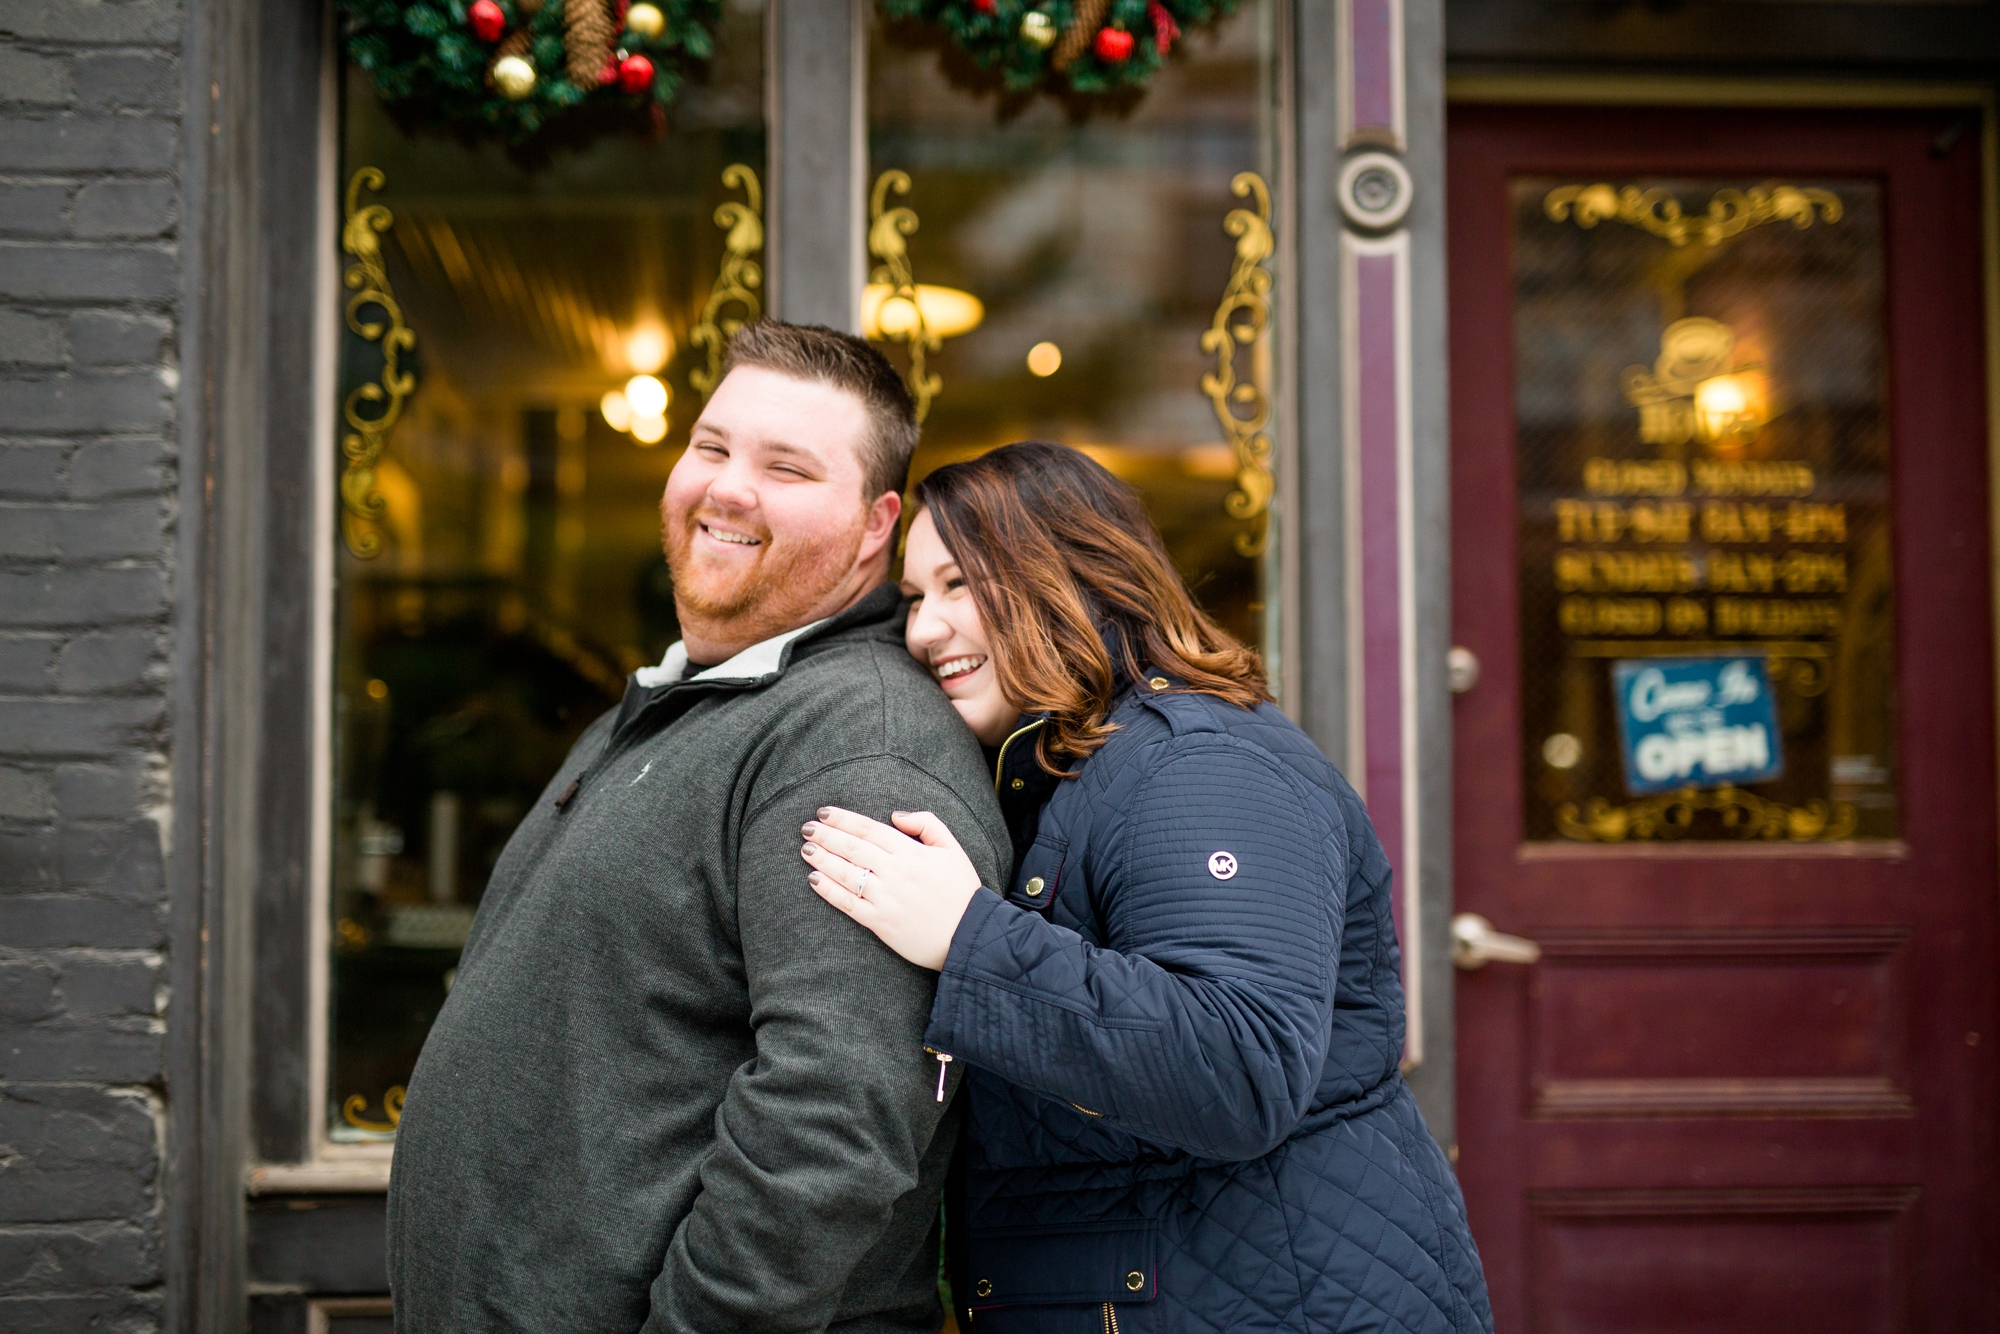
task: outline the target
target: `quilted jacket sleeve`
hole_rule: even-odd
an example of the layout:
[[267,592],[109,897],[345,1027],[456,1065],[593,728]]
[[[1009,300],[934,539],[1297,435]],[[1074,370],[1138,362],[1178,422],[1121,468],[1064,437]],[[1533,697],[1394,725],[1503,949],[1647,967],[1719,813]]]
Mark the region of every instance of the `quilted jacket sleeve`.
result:
[[1023,1087],[1104,1115],[1113,1126],[1143,1140],[1214,1158],[1247,1161],[1282,1143],[1309,1109],[1327,1053],[1347,882],[1346,836],[1273,757],[1241,739],[1211,735],[1173,739],[1110,811],[1096,813],[1092,847],[1069,847],[1066,868],[1082,866],[1103,923],[1103,946],[982,889],[961,922],[941,976],[926,1043]]

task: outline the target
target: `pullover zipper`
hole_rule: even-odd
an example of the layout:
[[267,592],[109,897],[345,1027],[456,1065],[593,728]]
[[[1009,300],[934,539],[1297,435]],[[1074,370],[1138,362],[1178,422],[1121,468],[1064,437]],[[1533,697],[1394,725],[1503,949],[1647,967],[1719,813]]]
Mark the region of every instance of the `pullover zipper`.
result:
[[945,1087],[948,1064],[955,1059],[952,1055],[938,1051],[934,1048],[926,1047],[925,1051],[933,1055],[938,1062],[939,1070],[936,1097],[936,1101],[941,1103],[945,1101]]

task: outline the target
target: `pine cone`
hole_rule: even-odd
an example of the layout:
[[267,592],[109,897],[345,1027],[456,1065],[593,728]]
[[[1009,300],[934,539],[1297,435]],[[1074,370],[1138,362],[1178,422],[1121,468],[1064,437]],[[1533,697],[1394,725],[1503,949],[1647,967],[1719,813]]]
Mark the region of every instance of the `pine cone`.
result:
[[606,0],[565,0],[564,16],[564,42],[567,77],[579,89],[587,92],[599,87],[616,29]]
[[1103,26],[1110,7],[1110,0],[1078,0],[1072,22],[1062,33],[1054,50],[1052,65],[1058,71],[1066,70],[1077,58],[1089,49],[1098,30]]

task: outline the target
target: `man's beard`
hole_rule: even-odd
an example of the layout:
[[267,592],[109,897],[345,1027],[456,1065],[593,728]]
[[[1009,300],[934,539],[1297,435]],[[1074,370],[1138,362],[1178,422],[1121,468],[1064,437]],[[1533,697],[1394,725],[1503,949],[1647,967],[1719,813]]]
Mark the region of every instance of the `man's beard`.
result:
[[[710,636],[757,642],[802,624],[853,571],[866,528],[866,513],[857,514],[853,528],[819,539],[776,540],[767,530],[751,533],[764,543],[754,564],[725,581],[717,577],[721,571],[700,569],[692,549],[700,521],[707,517],[729,524],[729,517],[702,504],[689,511],[679,524],[667,523],[665,548],[680,620],[704,625]],[[738,521],[730,526],[750,527]]]

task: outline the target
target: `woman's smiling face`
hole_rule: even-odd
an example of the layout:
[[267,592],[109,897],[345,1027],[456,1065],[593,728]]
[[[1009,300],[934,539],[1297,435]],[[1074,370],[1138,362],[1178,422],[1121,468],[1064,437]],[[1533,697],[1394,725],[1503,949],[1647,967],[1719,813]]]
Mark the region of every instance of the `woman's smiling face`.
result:
[[1003,695],[983,622],[959,566],[938,534],[928,509],[917,514],[906,539],[902,590],[911,600],[905,640],[911,654],[932,673],[969,727],[984,744],[997,745],[1006,739],[1022,710]]

